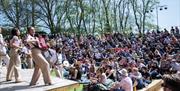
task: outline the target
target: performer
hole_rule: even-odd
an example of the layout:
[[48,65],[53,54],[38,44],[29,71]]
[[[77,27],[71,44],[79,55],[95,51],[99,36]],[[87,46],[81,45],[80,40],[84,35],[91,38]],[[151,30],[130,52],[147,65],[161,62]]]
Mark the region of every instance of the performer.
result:
[[20,32],[18,28],[13,28],[11,32],[12,35],[12,39],[10,41],[10,54],[9,52],[10,56],[10,62],[7,70],[7,74],[6,79],[7,81],[11,81],[12,79],[13,72],[15,75],[15,82],[17,83],[22,82],[21,79],[20,72],[19,74],[21,67],[21,61],[19,53],[19,49],[21,48],[21,39],[19,39]]
[[[48,61],[50,65],[51,68],[52,66],[51,72],[53,72],[54,71],[56,75],[56,77],[63,78],[63,71],[62,58],[60,60],[59,57],[60,56],[58,52],[57,54],[57,51],[55,49],[51,48],[48,49],[48,50],[44,52],[44,55],[45,57]],[[49,45],[49,47],[53,46],[51,45]]]
[[[32,56],[33,60],[35,63],[35,67],[31,82],[30,81],[30,86],[35,85],[36,85],[37,80],[39,79],[41,72],[42,70],[42,72],[45,85],[50,85],[52,84],[50,76],[50,69],[49,64],[45,58],[43,57],[41,49],[40,50],[39,45],[38,41],[39,42],[38,38],[34,37],[35,33],[35,31],[34,27],[29,27],[28,29],[28,33],[26,41],[31,49]],[[41,68],[41,71],[40,70]]]
[[2,61],[3,60],[6,65],[7,69],[8,67],[10,58],[8,54],[5,52],[7,51],[6,48],[7,45],[4,41],[2,34],[1,35],[2,29],[0,27],[0,64]]

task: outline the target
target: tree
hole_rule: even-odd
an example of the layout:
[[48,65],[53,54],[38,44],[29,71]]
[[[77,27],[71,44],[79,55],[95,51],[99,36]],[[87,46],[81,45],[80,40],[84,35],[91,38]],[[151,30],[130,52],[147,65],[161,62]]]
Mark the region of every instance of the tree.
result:
[[133,28],[132,26],[134,25],[137,27],[140,34],[143,34],[145,30],[149,23],[148,19],[151,18],[151,14],[146,12],[151,9],[157,4],[157,0],[0,0],[0,15],[4,17],[4,18],[8,22],[5,22],[6,26],[9,24],[10,26],[23,27],[34,26],[40,29],[47,29],[51,31],[51,33],[64,32],[72,33],[80,35],[83,34],[89,34],[89,33],[93,34],[97,32],[101,34],[105,32],[113,32],[113,31],[125,33]]
[[108,9],[110,4],[110,0],[102,0],[105,13],[106,20],[105,25],[105,30],[108,32],[112,32],[110,24],[109,15],[109,11],[108,13],[109,10]]
[[128,0],[120,0],[118,3],[119,17],[119,27],[120,31],[124,32],[126,30],[129,17],[130,11],[130,6],[129,2],[131,1]]
[[44,22],[51,31],[51,32],[55,32],[55,22],[54,24],[55,18],[55,10],[57,2],[57,0],[40,0],[36,2],[37,6],[38,6],[39,10],[37,11],[39,15],[38,18]]
[[130,0],[131,2],[133,12],[135,20],[135,23],[139,31],[139,32],[141,35],[144,34],[146,22],[147,12],[149,10],[157,4],[157,0]]
[[15,27],[19,28],[20,26],[24,26],[24,24],[20,21],[23,21],[24,17],[23,14],[24,16],[23,7],[23,1],[21,0],[1,0],[0,7],[2,9],[0,9],[3,14],[4,14],[5,18],[9,20],[11,23],[13,27]]

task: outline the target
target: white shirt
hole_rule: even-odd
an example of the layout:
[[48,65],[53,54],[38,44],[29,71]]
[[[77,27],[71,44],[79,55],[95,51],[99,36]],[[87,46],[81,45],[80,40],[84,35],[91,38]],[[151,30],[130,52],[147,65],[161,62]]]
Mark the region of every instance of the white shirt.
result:
[[133,71],[130,75],[131,78],[141,79],[142,78],[142,74],[140,72],[134,73]]
[[47,50],[49,51],[44,52],[44,54],[46,58],[50,57],[49,61],[53,63],[55,63],[57,60],[57,55],[55,50],[51,49]]
[[171,63],[172,69],[175,70],[180,71],[180,64],[176,62],[172,62],[174,63]]
[[10,43],[13,43],[17,45],[18,46],[20,46],[21,42],[21,39],[18,38],[18,36],[13,36],[13,37],[10,41]]
[[60,53],[57,54],[58,60],[61,64],[63,59],[62,57],[62,54]]
[[2,50],[6,50],[5,45],[6,45],[3,38],[2,34],[0,34],[0,47]]
[[34,47],[33,43],[36,44],[33,42],[31,41],[38,41],[38,39],[37,39],[29,34],[28,34],[26,38],[26,41],[31,48],[33,48]]
[[140,63],[139,66],[139,68],[146,67],[143,63]]
[[166,39],[165,37],[164,43],[169,44],[171,41],[169,37],[167,37]]
[[0,50],[4,53],[6,53],[6,49],[5,45],[6,45],[3,38],[2,34],[0,34]]
[[98,53],[95,53],[95,57],[98,59],[102,58],[101,57],[101,55],[98,51]]
[[119,89],[120,87],[125,91],[133,91],[133,83],[130,77],[126,77],[124,78],[119,82],[115,85],[118,87],[115,87]]
[[0,35],[0,45],[1,47],[4,43],[3,37],[1,33]]
[[22,53],[23,52],[26,54],[30,54],[31,52],[25,45],[22,49]]

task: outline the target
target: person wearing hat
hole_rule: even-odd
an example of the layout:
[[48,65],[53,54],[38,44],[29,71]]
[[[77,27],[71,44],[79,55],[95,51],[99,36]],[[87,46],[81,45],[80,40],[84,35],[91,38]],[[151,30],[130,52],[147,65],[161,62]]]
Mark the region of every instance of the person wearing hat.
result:
[[123,69],[117,72],[119,73],[121,77],[121,81],[119,82],[115,82],[111,89],[113,91],[133,91],[133,83],[131,79],[128,75],[128,71],[125,69]]

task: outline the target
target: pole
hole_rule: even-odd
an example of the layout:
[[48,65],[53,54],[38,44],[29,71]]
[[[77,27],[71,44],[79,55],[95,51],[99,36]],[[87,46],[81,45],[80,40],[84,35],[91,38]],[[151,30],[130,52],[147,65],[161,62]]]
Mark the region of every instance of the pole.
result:
[[159,23],[158,10],[158,4],[156,7],[156,11],[157,23],[157,31],[159,31]]

